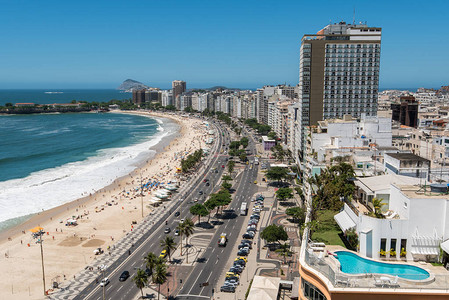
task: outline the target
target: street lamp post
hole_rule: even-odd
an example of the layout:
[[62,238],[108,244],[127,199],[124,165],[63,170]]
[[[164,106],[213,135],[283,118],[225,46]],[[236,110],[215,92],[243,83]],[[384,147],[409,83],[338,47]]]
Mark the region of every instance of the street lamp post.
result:
[[40,239],[39,239],[41,255],[42,273],[43,282],[44,296],[46,295],[45,284],[45,271],[44,267],[43,250],[43,239],[42,241],[43,230],[41,230],[40,233]]
[[39,228],[39,230],[40,231],[36,232],[32,230],[34,238],[38,240],[35,242],[40,244],[41,259],[42,271],[43,286],[44,294],[44,296],[48,295],[46,294],[45,285],[45,271],[44,267],[43,248],[43,240],[42,235],[43,237],[44,232],[43,228]]

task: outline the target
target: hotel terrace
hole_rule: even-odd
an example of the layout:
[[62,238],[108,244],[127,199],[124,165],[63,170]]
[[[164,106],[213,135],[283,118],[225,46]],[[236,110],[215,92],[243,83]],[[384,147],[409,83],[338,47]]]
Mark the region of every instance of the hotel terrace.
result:
[[[429,262],[436,262],[441,254],[440,246],[447,254],[449,250],[449,197],[446,186],[432,184],[432,188],[421,179],[392,174],[368,178],[360,178],[355,183],[357,188],[354,200],[346,201],[343,210],[334,217],[343,231],[354,228],[359,238],[358,252],[350,251],[340,246],[334,246],[315,243],[309,239],[309,229],[304,230],[300,259],[300,274],[301,278],[300,299],[380,299],[449,299],[449,272],[443,266],[434,266]],[[376,217],[374,213],[373,198],[382,199],[382,206]],[[310,211],[306,218],[306,223],[310,221]],[[399,273],[394,273],[399,269]]]

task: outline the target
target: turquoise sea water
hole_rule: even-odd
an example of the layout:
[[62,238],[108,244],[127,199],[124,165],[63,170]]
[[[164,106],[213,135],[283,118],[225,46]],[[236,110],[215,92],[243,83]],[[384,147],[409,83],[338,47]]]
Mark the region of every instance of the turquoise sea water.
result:
[[100,189],[114,181],[116,178],[127,174],[137,167],[141,162],[155,153],[148,149],[161,141],[162,137],[176,131],[175,125],[169,122],[141,116],[111,113],[75,113],[71,114],[0,115],[0,187],[0,222],[31,214],[63,204]]
[[345,251],[337,251],[335,253],[341,265],[341,271],[345,273],[354,274],[386,274],[403,278],[407,279],[418,280],[422,280],[427,278],[430,276],[428,272],[421,268],[415,266],[403,264],[395,264],[379,262],[371,260],[365,259],[353,253]]
[[120,100],[133,98],[131,93],[125,93],[121,91],[110,89],[60,89],[56,90],[52,89],[8,89],[0,90],[0,105],[4,105],[6,103],[19,103],[23,102],[28,103],[44,104],[61,103],[68,103],[73,100],[90,102],[94,101],[101,102],[107,102],[113,99]]

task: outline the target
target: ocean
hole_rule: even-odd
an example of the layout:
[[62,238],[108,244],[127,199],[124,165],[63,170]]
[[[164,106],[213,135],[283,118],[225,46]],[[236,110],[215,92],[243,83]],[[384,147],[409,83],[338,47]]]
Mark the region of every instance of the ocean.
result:
[[114,99],[118,100],[131,99],[133,94],[111,89],[39,89],[4,89],[0,91],[0,105],[4,105],[7,103],[30,103],[43,104],[64,103],[68,103],[73,100],[90,102],[94,101],[99,102],[107,102]]
[[67,114],[0,115],[0,188],[0,230],[4,229],[21,222],[29,215],[67,203],[107,186],[117,178],[128,174],[144,161],[156,153],[148,149],[160,142],[162,138],[177,131],[177,125],[165,119],[158,119],[135,115],[111,113],[71,113]]

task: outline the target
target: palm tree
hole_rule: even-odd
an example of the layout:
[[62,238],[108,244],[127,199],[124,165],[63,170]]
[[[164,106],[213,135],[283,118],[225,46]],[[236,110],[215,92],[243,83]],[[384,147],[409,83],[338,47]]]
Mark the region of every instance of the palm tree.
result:
[[160,242],[161,248],[162,246],[164,251],[165,249],[167,253],[169,258],[169,262],[171,259],[171,251],[176,249],[176,243],[173,237],[171,236],[166,236],[165,239],[161,240]]
[[144,259],[146,263],[146,267],[151,271],[149,272],[153,273],[153,270],[156,264],[157,257],[153,252],[149,252],[144,258]]
[[[186,240],[186,246],[187,244],[188,237],[192,235],[194,231],[194,225],[193,221],[189,218],[186,218],[183,223],[182,230],[183,228],[183,235],[185,236]],[[181,242],[182,244],[182,239]]]
[[158,284],[158,300],[159,300],[160,290],[160,288],[161,284],[165,283],[167,279],[167,269],[165,264],[157,264],[155,267],[155,271],[152,278],[154,283]]
[[143,288],[147,285],[148,281],[148,278],[144,270],[138,269],[136,274],[132,279],[135,283],[137,287],[138,288],[140,289],[142,296],[143,299]]
[[184,226],[185,228],[184,222],[180,222],[177,226],[176,228],[179,232],[180,238],[180,246],[181,248],[180,247],[181,254],[182,256],[182,237],[184,233]]
[[290,250],[290,245],[286,243],[282,244],[281,244],[279,249],[275,250],[275,252],[280,253],[278,254],[284,258],[284,265],[286,262],[286,257],[291,255],[292,252]]
[[385,218],[385,217],[382,213],[381,209],[383,205],[385,205],[386,204],[381,201],[384,199],[380,199],[374,198],[373,197],[372,202],[374,210],[374,215],[378,218]]

